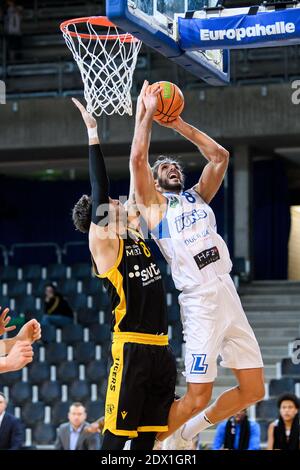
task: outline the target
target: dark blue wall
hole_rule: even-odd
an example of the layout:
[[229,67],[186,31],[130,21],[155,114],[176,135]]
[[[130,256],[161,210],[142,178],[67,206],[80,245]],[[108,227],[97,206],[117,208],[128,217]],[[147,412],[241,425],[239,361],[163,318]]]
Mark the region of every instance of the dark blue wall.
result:
[[[58,181],[54,182],[42,181],[33,181],[4,178],[0,178],[0,243],[9,247],[14,243],[51,242],[55,242],[62,246],[65,242],[74,241],[85,241],[87,237],[74,230],[71,218],[71,210],[74,204],[84,192],[89,194],[89,181]],[[31,263],[38,262],[41,256],[44,263],[55,262],[54,252],[50,249],[48,253],[36,249],[31,251],[26,255],[18,255],[15,260],[17,264],[22,262]],[[219,233],[223,235],[224,222],[223,189],[222,188],[211,205],[216,213]],[[116,198],[120,195],[127,195],[129,186],[128,179],[118,181],[111,181],[111,196]],[[200,176],[196,173],[187,175],[186,188],[192,187]],[[232,222],[228,223],[232,228]]]

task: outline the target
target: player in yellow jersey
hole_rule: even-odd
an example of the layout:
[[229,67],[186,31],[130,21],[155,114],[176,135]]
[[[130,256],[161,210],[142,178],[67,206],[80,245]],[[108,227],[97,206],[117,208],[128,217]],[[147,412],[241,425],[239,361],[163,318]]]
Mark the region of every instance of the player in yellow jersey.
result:
[[73,220],[77,229],[89,235],[89,245],[95,273],[99,280],[103,280],[112,304],[112,358],[106,398],[103,449],[114,450],[122,449],[128,439],[132,439],[131,449],[149,450],[153,448],[156,433],[167,431],[168,412],[174,399],[176,376],[176,362],[168,344],[167,311],[164,288],[160,271],[146,242],[127,219],[127,213],[123,205],[109,197],[109,183],[98,137],[96,121],[77,100],[72,99],[80,111],[89,133],[89,166],[92,194],[82,196],[73,209]]

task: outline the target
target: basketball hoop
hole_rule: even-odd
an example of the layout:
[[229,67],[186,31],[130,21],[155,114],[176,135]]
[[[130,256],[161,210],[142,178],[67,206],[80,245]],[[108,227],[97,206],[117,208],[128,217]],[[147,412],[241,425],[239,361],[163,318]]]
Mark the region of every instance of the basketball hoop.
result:
[[132,104],[130,92],[132,85],[133,73],[135,69],[138,55],[142,42],[128,33],[120,33],[117,27],[105,17],[88,17],[64,21],[60,27],[67,45],[71,51],[80,71],[84,86],[84,95],[89,112],[99,116],[104,112],[109,115],[116,113],[122,115],[127,114],[132,115]]

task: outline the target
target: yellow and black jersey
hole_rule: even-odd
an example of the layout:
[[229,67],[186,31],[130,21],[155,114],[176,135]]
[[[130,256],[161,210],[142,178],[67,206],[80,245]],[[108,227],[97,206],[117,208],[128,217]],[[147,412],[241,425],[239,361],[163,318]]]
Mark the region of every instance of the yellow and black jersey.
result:
[[104,274],[100,275],[96,272],[96,276],[102,279],[111,301],[113,317],[113,333],[128,332],[158,335],[166,335],[168,330],[167,321],[166,295],[160,270],[154,259],[148,246],[145,241],[138,232],[128,229],[126,233],[126,238],[120,238],[119,252],[117,260],[114,266]]

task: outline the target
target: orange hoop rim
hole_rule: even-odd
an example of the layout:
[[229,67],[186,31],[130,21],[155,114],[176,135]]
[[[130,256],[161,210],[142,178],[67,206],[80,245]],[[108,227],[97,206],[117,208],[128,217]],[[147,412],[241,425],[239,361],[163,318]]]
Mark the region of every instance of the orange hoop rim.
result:
[[131,43],[136,42],[140,42],[140,40],[136,38],[129,33],[115,34],[109,34],[97,35],[77,32],[69,30],[69,26],[74,25],[86,23],[97,26],[103,26],[108,28],[113,27],[117,28],[117,26],[113,23],[105,16],[92,16],[90,17],[85,17],[68,20],[61,23],[60,28],[63,33],[72,37],[76,38],[80,37],[84,39],[99,40],[116,40],[118,39],[122,42],[126,42]]

